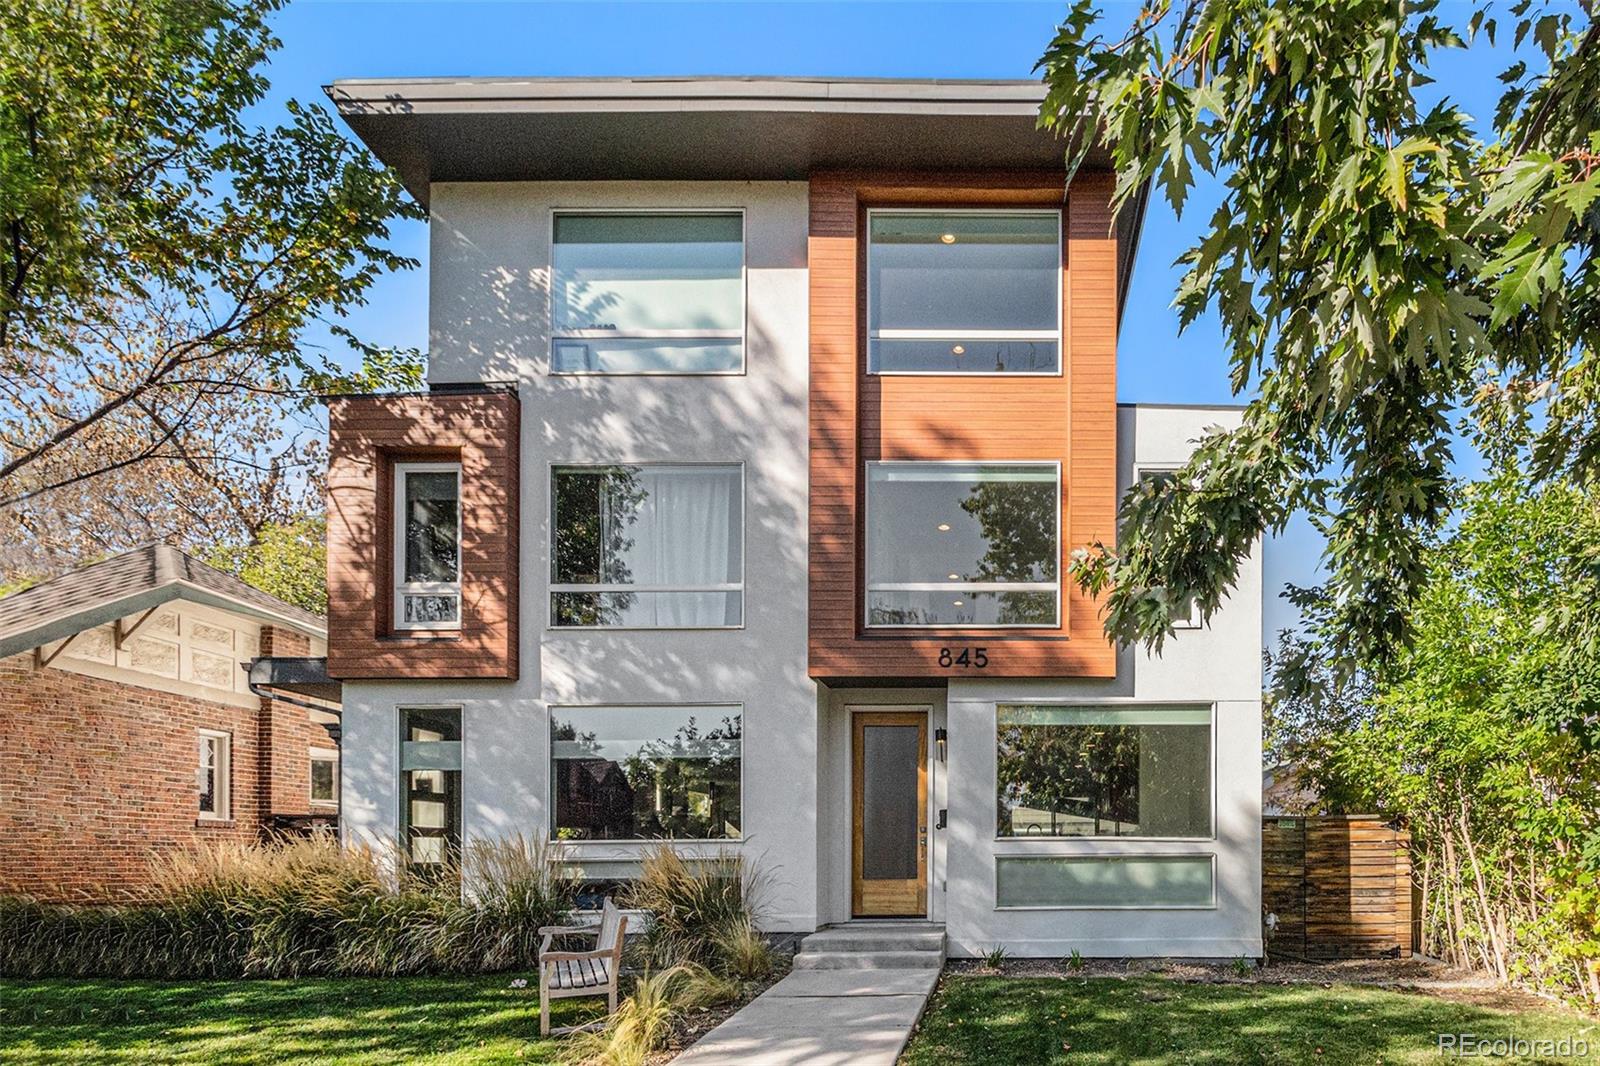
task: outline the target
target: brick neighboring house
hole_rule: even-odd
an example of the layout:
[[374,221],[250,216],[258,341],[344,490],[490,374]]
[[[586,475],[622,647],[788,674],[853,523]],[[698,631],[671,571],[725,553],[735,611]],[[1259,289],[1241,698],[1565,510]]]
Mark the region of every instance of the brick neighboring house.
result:
[[256,658],[324,655],[327,631],[322,617],[269,596],[166,545],[151,545],[114,557],[0,599],[0,731],[6,738],[5,758],[0,761],[0,893],[22,893],[49,900],[100,900],[142,893],[152,857],[189,844],[223,839],[256,840],[272,826],[336,821],[338,810],[338,705],[252,684],[247,669]]

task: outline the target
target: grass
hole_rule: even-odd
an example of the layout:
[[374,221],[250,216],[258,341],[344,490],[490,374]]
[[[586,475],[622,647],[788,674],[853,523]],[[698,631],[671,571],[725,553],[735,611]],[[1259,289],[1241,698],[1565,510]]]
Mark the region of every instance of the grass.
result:
[[[448,978],[316,979],[273,981],[133,981],[67,980],[0,981],[0,1064],[242,1064],[311,1063],[347,1066],[411,1063],[439,1066],[556,1062],[566,1043],[538,1038],[537,977],[526,973],[527,988],[511,989],[512,974]],[[556,1026],[586,1021],[604,1014],[604,999],[556,1000],[552,1014]]]
[[[1184,984],[1162,979],[1012,978],[950,974],[941,985],[902,1061],[903,1066],[936,1066],[1026,1064],[1184,1064],[1188,1066],[1387,1064],[1440,1062],[1436,1033],[1473,1033],[1479,1038],[1584,1039],[1594,1055],[1600,1048],[1600,1021],[1556,1009],[1503,1011],[1416,994],[1347,985]],[[1574,1058],[1515,1058],[1518,1063],[1572,1063]]]

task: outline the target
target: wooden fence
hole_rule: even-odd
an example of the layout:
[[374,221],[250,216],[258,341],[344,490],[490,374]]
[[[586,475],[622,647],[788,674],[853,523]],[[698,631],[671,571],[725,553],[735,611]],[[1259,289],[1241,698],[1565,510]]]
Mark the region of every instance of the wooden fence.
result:
[[1276,928],[1270,932],[1269,953],[1280,957],[1314,959],[1408,957],[1414,949],[1413,900],[1409,834],[1371,816],[1268,816],[1263,823],[1263,913],[1276,916]]

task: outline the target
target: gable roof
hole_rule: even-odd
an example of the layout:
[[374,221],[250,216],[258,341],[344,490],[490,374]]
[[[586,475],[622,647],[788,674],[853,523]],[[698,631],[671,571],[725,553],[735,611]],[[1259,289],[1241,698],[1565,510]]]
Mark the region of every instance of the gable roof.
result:
[[212,607],[319,637],[327,635],[323,617],[256,589],[168,544],[151,544],[84,567],[0,598],[0,657],[6,657],[180,599]]

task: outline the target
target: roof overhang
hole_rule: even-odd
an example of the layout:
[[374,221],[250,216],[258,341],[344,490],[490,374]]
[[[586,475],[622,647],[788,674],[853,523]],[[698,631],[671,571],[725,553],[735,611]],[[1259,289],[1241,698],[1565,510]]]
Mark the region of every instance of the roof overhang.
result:
[[321,702],[332,706],[311,708],[337,713],[342,699],[342,683],[328,677],[325,657],[284,657],[274,656],[251,659],[248,669],[248,679],[251,689],[260,695],[282,698],[283,694]]

